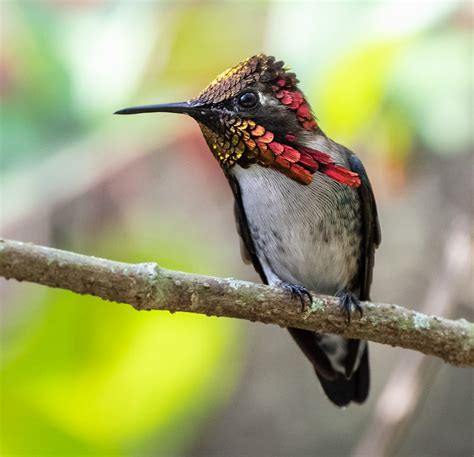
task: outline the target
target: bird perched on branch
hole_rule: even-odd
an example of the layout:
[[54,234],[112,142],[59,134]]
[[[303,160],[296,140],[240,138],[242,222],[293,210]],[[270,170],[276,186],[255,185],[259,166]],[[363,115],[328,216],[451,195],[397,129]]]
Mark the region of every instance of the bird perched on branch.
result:
[[[223,169],[235,197],[235,214],[244,260],[251,262],[265,283],[285,288],[295,297],[299,297],[304,307],[311,304],[310,290],[324,294],[340,296],[341,305],[350,323],[351,309],[361,310],[359,300],[369,300],[375,249],[381,240],[375,200],[367,174],[359,158],[348,149],[332,140],[322,131],[298,85],[297,77],[273,57],[260,54],[245,60],[221,74],[195,98],[186,102],[134,107],[121,110],[116,114],[167,112],[188,114],[198,122],[209,148]],[[338,406],[364,402],[369,392],[369,370],[367,342],[337,336],[290,328],[291,335],[312,364],[328,398]]]

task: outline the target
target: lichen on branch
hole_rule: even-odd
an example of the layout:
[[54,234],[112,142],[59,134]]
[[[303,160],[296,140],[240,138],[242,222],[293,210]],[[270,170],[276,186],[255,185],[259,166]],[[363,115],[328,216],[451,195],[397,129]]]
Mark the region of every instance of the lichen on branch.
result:
[[192,312],[212,316],[236,318],[342,335],[352,338],[363,339],[419,351],[427,355],[436,356],[455,366],[474,367],[474,325],[464,319],[452,320],[424,314],[393,304],[363,302],[363,316],[354,313],[351,323],[347,323],[337,298],[313,293],[313,304],[305,311],[301,311],[301,304],[282,289],[244,281],[196,275],[161,268],[155,263],[130,264],[92,257],[32,244],[9,240],[0,240],[0,277],[30,282],[96,296],[105,300],[126,303],[137,309]]

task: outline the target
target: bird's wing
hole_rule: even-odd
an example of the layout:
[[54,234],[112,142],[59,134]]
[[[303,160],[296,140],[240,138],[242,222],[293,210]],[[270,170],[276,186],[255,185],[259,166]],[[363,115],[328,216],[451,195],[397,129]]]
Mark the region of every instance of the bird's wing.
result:
[[257,256],[255,246],[251,236],[245,211],[243,205],[240,186],[236,178],[229,173],[225,173],[228,180],[234,196],[234,213],[236,222],[237,230],[240,236],[240,245],[242,258],[245,263],[249,263],[251,262],[264,283],[268,284],[266,276]]
[[346,149],[351,170],[357,173],[361,179],[361,184],[358,188],[361,202],[361,210],[363,229],[363,240],[362,245],[363,249],[361,267],[360,267],[358,284],[360,288],[359,299],[366,300],[370,300],[370,288],[372,280],[372,273],[374,262],[375,249],[381,244],[381,233],[376,204],[372,188],[368,177],[364,167],[360,159],[353,153]]

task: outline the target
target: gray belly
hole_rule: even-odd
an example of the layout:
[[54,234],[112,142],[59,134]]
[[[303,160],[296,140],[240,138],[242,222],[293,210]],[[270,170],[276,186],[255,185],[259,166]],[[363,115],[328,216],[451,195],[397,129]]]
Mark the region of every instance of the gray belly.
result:
[[358,193],[354,189],[341,185],[321,174],[316,173],[312,182],[308,187],[292,180],[276,170],[255,165],[245,170],[237,165],[231,170],[240,183],[243,204],[251,234],[260,261],[270,283],[280,280],[301,285],[320,293],[333,294],[343,287],[349,287],[357,272],[361,249],[360,242],[361,224]]

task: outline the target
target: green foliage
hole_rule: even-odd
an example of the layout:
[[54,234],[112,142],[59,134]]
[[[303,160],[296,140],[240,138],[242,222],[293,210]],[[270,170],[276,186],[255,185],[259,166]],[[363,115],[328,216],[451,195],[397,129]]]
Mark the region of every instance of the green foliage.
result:
[[[168,37],[169,43],[169,57],[163,69],[163,61],[159,59],[150,61],[150,72],[147,74],[153,78],[147,83],[156,88],[156,73],[154,69],[160,68],[161,72],[160,80],[173,86],[184,86],[189,89],[194,86],[194,92],[189,95],[194,96],[218,74],[243,59],[261,51],[263,41],[262,26],[269,6],[263,2],[238,3],[206,3],[182,5],[174,8],[166,13],[175,24]],[[158,54],[162,43],[157,41],[154,55]]]
[[[173,455],[183,449],[198,430],[196,424],[228,396],[234,386],[238,367],[238,355],[232,342],[235,337],[235,324],[228,320],[185,314],[170,315],[166,312],[137,312],[130,307],[62,291],[50,290],[35,303],[28,303],[28,309],[36,309],[34,315],[24,315],[13,328],[6,329],[3,338],[3,358],[1,367],[2,387],[1,431],[2,455],[130,455],[153,443],[154,455]],[[165,257],[175,255],[185,270],[186,259],[199,254],[191,248],[179,256],[177,247],[158,241],[154,248]],[[121,251],[121,255],[130,259],[141,256],[140,247],[136,245],[132,252]],[[213,259],[208,257],[208,268]],[[104,251],[114,251],[105,246]]]
[[371,43],[348,55],[341,57],[326,74],[321,84],[323,88],[318,106],[320,117],[324,119],[324,124],[334,136],[344,143],[351,143],[365,133],[381,115],[389,77],[399,55],[405,44],[402,40],[379,43]]
[[[60,35],[53,16],[48,11],[37,7],[33,1],[26,5],[10,3],[10,26],[17,28],[14,36],[10,37],[8,49],[2,56],[8,63],[6,82],[6,90],[2,98],[2,129],[0,137],[0,147],[2,151],[2,167],[24,164],[28,160],[39,160],[43,154],[47,155],[52,153],[51,147],[55,148],[62,144],[66,138],[81,131],[81,125],[71,102],[71,80],[60,52]],[[5,151],[15,151],[7,155]],[[42,118],[48,122],[39,122]]]
[[417,139],[430,151],[448,156],[457,153],[464,153],[474,146],[472,132],[472,103],[474,92],[470,62],[472,63],[472,46],[468,32],[452,29],[448,29],[442,33],[427,35],[425,39],[414,40],[403,56],[392,77],[389,93],[390,101],[398,104]]
[[371,154],[384,154],[402,161],[413,152],[417,141],[428,150],[444,155],[467,152],[473,145],[470,130],[469,100],[472,100],[473,91],[469,68],[469,40],[466,33],[449,30],[444,33],[433,36],[429,34],[398,38],[383,42],[366,42],[348,55],[341,56],[326,72],[323,78],[316,84],[318,115],[323,122],[323,128],[339,141],[346,144],[363,144]]
[[[472,96],[470,35],[453,12],[456,6],[430,8],[436,12],[427,18],[413,10],[414,22],[383,16],[386,23],[380,25],[381,11],[394,11],[382,2],[277,3],[261,2],[69,2],[2,2],[2,53],[0,60],[1,133],[0,138],[1,167],[15,180],[17,170],[36,173],[36,165],[82,138],[101,138],[107,144],[124,137],[138,148],[182,135],[186,126],[197,129],[190,121],[179,120],[179,128],[172,130],[171,117],[138,117],[117,121],[110,113],[126,104],[149,103],[192,97],[225,68],[252,54],[263,52],[282,58],[295,70],[323,128],[331,137],[367,156],[388,156],[387,167],[410,160],[421,150],[428,154],[464,153],[472,148],[471,106]],[[137,312],[126,306],[22,285],[25,294],[9,299],[2,330],[0,427],[1,455],[74,456],[176,455],[182,453],[199,431],[199,424],[230,395],[238,377],[239,353],[235,345],[238,327],[231,321],[179,314]],[[156,259],[168,268],[219,275],[228,267],[223,246],[193,240],[190,232],[207,230],[206,211],[195,211],[192,230],[187,215],[170,203],[167,214],[161,211],[159,222],[143,216],[154,212],[156,195],[151,193],[135,213],[123,202],[135,184],[126,183],[119,191],[120,210],[127,213],[126,229],[117,234],[117,227],[108,227],[101,235],[85,230],[80,223],[60,228],[76,250],[128,262]],[[391,168],[370,170],[381,186],[385,185]],[[21,212],[23,187],[8,201]],[[164,159],[153,187],[170,168]],[[103,174],[115,172],[113,150],[110,169],[100,170]],[[58,174],[71,176],[79,170],[57,170]],[[158,234],[142,229],[147,227],[160,227]],[[76,145],[74,161],[82,160]],[[166,229],[163,220],[175,221]]]

